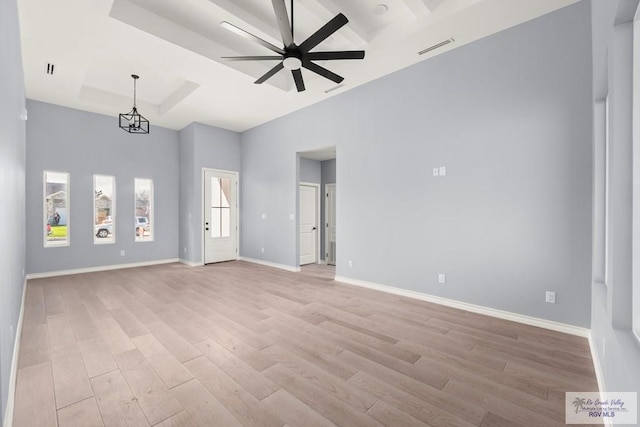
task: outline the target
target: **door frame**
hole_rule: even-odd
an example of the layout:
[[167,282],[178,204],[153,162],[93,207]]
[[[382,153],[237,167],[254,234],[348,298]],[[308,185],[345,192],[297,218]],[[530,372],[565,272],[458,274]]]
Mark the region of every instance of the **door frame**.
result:
[[237,184],[236,203],[236,237],[237,251],[235,260],[238,260],[240,256],[240,211],[240,181],[239,172],[237,171],[209,168],[203,167],[201,171],[201,197],[200,220],[201,260],[200,265],[205,265],[205,231],[204,220],[205,198],[205,172],[231,174],[235,176]]
[[[329,207],[326,199],[325,201],[325,224],[322,225],[325,231],[325,260],[325,264],[329,265],[326,258],[326,253],[327,255],[330,245],[330,234],[327,229],[326,225],[328,224],[329,211]],[[324,194],[326,194],[328,199],[328,190],[331,185],[334,189],[334,192],[337,191],[337,187],[336,183],[325,183],[325,190]],[[334,265],[337,264],[337,258],[336,261]],[[335,209],[335,202],[334,207]],[[337,209],[336,214],[337,216]]]
[[[316,245],[316,258],[314,264],[320,264],[320,253],[321,247],[320,243],[321,237],[320,229],[321,213],[320,205],[321,201],[321,184],[317,183],[306,182],[300,181],[298,187],[298,194],[301,186],[315,187],[316,191],[316,218],[317,226],[316,230],[317,234]],[[298,234],[298,243],[300,239],[300,208],[299,195],[298,198],[298,222],[297,226]],[[297,262],[299,268],[300,266],[300,244],[298,244],[298,249]]]

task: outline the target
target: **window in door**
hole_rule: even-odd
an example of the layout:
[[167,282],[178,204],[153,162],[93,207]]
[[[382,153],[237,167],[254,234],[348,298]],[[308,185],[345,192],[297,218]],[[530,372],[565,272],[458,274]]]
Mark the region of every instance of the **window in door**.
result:
[[231,207],[229,202],[230,190],[230,178],[214,177],[211,181],[211,222],[210,229],[212,238],[218,238],[229,237],[231,233]]

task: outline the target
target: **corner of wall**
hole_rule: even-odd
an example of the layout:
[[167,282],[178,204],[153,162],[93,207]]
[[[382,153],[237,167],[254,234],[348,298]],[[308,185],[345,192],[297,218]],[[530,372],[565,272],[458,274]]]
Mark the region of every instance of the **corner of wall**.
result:
[[22,292],[22,300],[16,329],[14,346],[14,350],[12,358],[9,382],[9,389],[7,399],[6,411],[4,418],[4,427],[11,427],[13,424],[13,417],[15,402],[15,395],[17,379],[20,346],[20,342],[22,334],[22,329],[25,305],[27,284],[27,280],[25,276]]

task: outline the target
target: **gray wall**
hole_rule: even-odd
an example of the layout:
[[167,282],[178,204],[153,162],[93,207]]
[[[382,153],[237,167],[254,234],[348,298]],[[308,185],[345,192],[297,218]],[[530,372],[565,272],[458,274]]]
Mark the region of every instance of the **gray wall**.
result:
[[195,125],[191,124],[183,129],[179,133],[179,240],[179,245],[178,250],[181,259],[196,262],[194,256],[201,251],[198,237],[201,233],[196,229],[196,225],[193,215],[199,208],[201,198],[199,194],[196,198],[195,183]]
[[[246,132],[242,135],[244,179],[242,189],[243,255],[296,267],[297,241],[295,222],[287,218],[296,209],[296,152],[337,145],[337,180],[341,188],[337,195],[338,240],[337,275],[379,283],[589,328],[591,262],[592,76],[589,3],[582,2],[457,49]],[[544,304],[545,290],[557,291],[557,305]],[[431,169],[437,166],[447,166],[447,177],[432,178]],[[447,285],[437,284],[437,273],[447,274]],[[259,252],[260,245],[268,246],[264,255]],[[354,268],[347,268],[347,260],[354,260]],[[268,220],[259,219],[262,212],[268,213]]]
[[6,412],[12,359],[14,351],[15,333],[19,315],[26,266],[25,255],[25,122],[19,119],[25,105],[25,98],[17,4],[16,0],[0,1],[0,190],[4,208],[2,212],[3,235],[0,241],[0,305],[0,422],[3,422]]
[[299,181],[302,182],[321,184],[321,162],[316,160],[309,159],[300,157],[299,174]]
[[[595,151],[595,169],[594,218],[601,219],[608,197],[608,234],[604,234],[602,221],[594,222],[594,262],[603,262],[604,245],[609,246],[606,253],[607,275],[603,283],[600,264],[595,266],[593,278],[591,316],[591,339],[602,370],[605,391],[638,391],[640,387],[640,346],[631,331],[632,317],[632,282],[640,280],[637,273],[640,269],[636,266],[636,277],[632,278],[632,213],[633,127],[632,105],[633,83],[633,48],[634,38],[632,25],[633,9],[622,17],[619,12],[628,8],[631,1],[592,1],[594,25],[594,58],[607,58],[604,69],[595,74],[594,85],[596,114],[602,114],[602,98],[609,97],[609,130],[604,129],[602,117],[596,116]],[[604,169],[604,133],[608,131],[609,149],[610,153],[608,171]],[[607,171],[609,176],[607,198],[602,194]],[[636,43],[640,43],[640,37],[636,36]]]
[[[26,188],[27,223],[31,226],[26,228],[27,248],[27,273],[39,273],[71,269],[178,258],[178,181],[178,132],[152,126],[149,135],[131,135],[118,128],[117,117],[110,117],[28,100],[29,120],[27,124],[27,165]],[[43,248],[43,170],[70,172],[70,246]],[[93,174],[113,175],[116,179],[116,244],[95,245],[93,238]],[[134,238],[134,181],[135,177],[152,179],[154,187],[154,241],[135,243]],[[125,250],[125,256],[120,256],[120,250]]]
[[326,249],[325,245],[326,241],[326,220],[325,213],[326,191],[326,184],[336,184],[336,159],[321,161],[321,190],[322,194],[321,201],[321,259],[325,260]]
[[332,160],[321,161],[321,178],[323,189],[326,184],[336,183],[336,159],[330,159]]
[[[238,133],[206,125],[193,123],[180,132],[179,164],[180,174],[180,257],[188,262],[198,263],[202,262],[202,169],[206,168],[241,172],[240,137]],[[239,180],[242,184],[242,175]]]

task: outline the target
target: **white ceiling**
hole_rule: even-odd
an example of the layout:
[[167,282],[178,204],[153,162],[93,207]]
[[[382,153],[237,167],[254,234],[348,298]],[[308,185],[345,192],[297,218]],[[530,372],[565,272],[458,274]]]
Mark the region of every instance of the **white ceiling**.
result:
[[[327,93],[336,83],[303,69],[307,91],[297,93],[290,71],[283,70],[260,86],[252,83],[273,66],[273,62],[224,62],[220,56],[271,55],[270,51],[221,27],[220,22],[227,21],[278,46],[282,46],[271,0],[19,0],[24,72],[27,98],[116,117],[131,110],[133,86],[131,74],[141,75],[137,85],[138,109],[152,124],[178,130],[195,121],[235,131],[246,130],[428,58],[576,2],[569,0],[294,0],[295,42],[299,44],[338,13],[343,12],[351,21],[312,51],[365,49],[365,60],[317,62],[345,78],[342,87]],[[423,55],[417,52],[451,38],[454,42]],[[47,62],[55,65],[53,76],[45,73]],[[377,14],[380,3],[389,9],[385,14]]]

